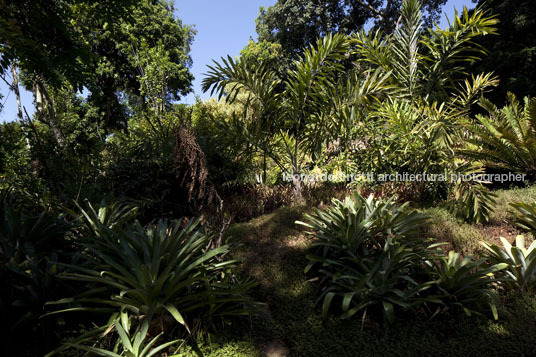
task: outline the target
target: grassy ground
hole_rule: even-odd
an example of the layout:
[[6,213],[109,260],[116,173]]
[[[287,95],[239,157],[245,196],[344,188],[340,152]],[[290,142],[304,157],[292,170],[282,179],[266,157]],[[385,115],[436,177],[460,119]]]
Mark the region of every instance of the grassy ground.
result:
[[426,235],[434,238],[439,241],[451,243],[449,248],[465,254],[478,254],[482,251],[480,245],[479,241],[486,241],[501,245],[499,238],[504,237],[512,243],[518,234],[523,234],[530,242],[533,238],[532,233],[520,231],[512,222],[513,216],[509,208],[509,202],[522,202],[531,203],[536,201],[536,186],[532,186],[527,188],[518,188],[506,190],[500,190],[496,191],[497,197],[497,204],[492,215],[489,223],[476,225],[463,222],[458,219],[449,213],[447,209],[440,207],[428,208],[423,211],[431,216],[431,224],[426,230]]
[[[267,305],[261,314],[251,320],[250,326],[236,328],[231,334],[215,336],[212,342],[201,347],[206,356],[255,356],[263,354],[267,346],[274,341],[287,345],[290,356],[402,356],[429,355],[458,356],[463,354],[489,356],[533,356],[536,342],[536,298],[526,295],[501,296],[500,321],[466,317],[461,313],[455,311],[431,320],[423,320],[413,316],[403,317],[394,325],[388,328],[372,321],[367,322],[362,330],[361,320],[343,321],[333,318],[323,322],[316,302],[317,292],[314,282],[308,282],[303,270],[307,262],[305,258],[310,245],[310,239],[294,224],[308,208],[304,207],[282,207],[274,212],[244,223],[231,226],[226,236],[230,242],[240,243],[236,255],[244,259],[244,269],[260,283],[254,295],[256,299]],[[532,202],[536,200],[536,187],[498,191],[498,206],[490,224],[484,225],[471,225],[459,221],[443,208],[430,208],[425,210],[432,218],[432,224],[426,231],[426,235],[450,243],[453,249],[466,253],[479,253],[479,240],[496,241],[500,235],[512,239],[520,232],[511,225],[507,202],[516,201]]]

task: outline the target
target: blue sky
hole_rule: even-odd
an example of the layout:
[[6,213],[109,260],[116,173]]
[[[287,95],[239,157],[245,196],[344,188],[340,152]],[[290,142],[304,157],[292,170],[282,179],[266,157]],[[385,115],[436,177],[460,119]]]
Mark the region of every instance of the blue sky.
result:
[[[256,39],[255,26],[255,20],[258,14],[260,5],[266,7],[274,4],[277,0],[232,0],[228,1],[214,0],[175,0],[176,15],[183,20],[183,24],[194,25],[197,32],[191,50],[193,64],[191,71],[195,77],[193,85],[194,92],[180,101],[191,104],[195,101],[195,96],[199,96],[203,99],[208,97],[208,93],[203,94],[201,88],[202,75],[207,72],[207,65],[212,63],[213,59],[219,60],[223,56],[229,55],[236,56],[247,43],[250,37]],[[0,92],[3,96],[4,109],[0,113],[0,122],[15,120],[17,108],[16,101],[14,94],[9,92],[8,88],[3,81],[0,85]],[[452,18],[455,8],[461,10],[464,5],[470,8],[475,7],[471,0],[449,0],[443,8],[443,12]],[[22,89],[21,98],[29,113],[33,111],[32,94]],[[443,17],[440,23],[443,28],[446,24]]]

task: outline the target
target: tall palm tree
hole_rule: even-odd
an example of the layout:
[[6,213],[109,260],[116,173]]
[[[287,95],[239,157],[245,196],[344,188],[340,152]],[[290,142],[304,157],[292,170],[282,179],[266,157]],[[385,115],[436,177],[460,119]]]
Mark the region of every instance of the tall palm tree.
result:
[[453,20],[445,30],[438,28],[424,28],[423,23],[420,0],[406,0],[402,6],[399,23],[393,33],[386,35],[380,31],[369,33],[362,31],[353,36],[352,41],[356,48],[356,53],[360,62],[392,72],[390,81],[400,89],[399,94],[411,99],[423,97],[430,101],[447,102],[459,85],[464,83],[468,76],[465,64],[478,60],[480,55],[486,54],[486,50],[472,40],[478,36],[496,34],[495,24],[499,21],[494,17],[488,15],[479,9],[469,12],[465,6],[461,16],[456,12]]
[[[229,57],[222,59],[222,64],[215,62],[203,82],[203,91],[211,90],[211,94],[217,93],[219,98],[225,96],[225,101],[234,102],[239,93],[245,93],[248,99],[244,116],[249,120],[248,139],[254,141],[259,149],[271,157],[281,170],[296,177],[302,173],[304,156],[319,147],[319,142],[326,140],[330,117],[326,116],[342,100],[346,106],[363,105],[378,97],[388,89],[387,82],[389,73],[384,73],[380,70],[369,70],[362,72],[362,76],[348,75],[342,63],[347,57],[350,51],[350,37],[340,34],[331,34],[319,40],[316,45],[308,48],[300,59],[294,62],[284,81],[276,80],[276,73],[261,66],[251,66],[245,61],[236,61]],[[299,179],[294,179],[295,196],[299,199],[301,195],[301,183]]]
[[[403,5],[400,22],[393,34],[385,35],[378,31],[370,34],[363,32],[350,36],[331,33],[306,50],[301,58],[294,62],[285,79],[280,81],[274,72],[262,66],[252,66],[247,61],[233,60],[230,56],[211,67],[203,83],[203,90],[209,90],[229,102],[234,102],[239,94],[248,97],[244,106],[245,139],[251,141],[261,151],[273,159],[283,172],[299,175],[303,170],[306,158],[318,154],[328,141],[349,141],[357,123],[377,110],[384,100],[394,96],[407,101],[412,105],[423,101],[446,112],[441,106],[449,106],[449,119],[465,115],[469,107],[484,90],[495,83],[491,75],[479,75],[467,79],[462,62],[476,60],[477,54],[485,51],[471,41],[475,36],[495,33],[494,26],[496,20],[479,10],[469,13],[465,7],[461,17],[457,15],[447,30],[423,29],[420,0],[406,0]],[[452,133],[452,124],[439,115],[429,127],[434,128],[433,137],[442,140]],[[300,180],[294,180],[296,197],[301,195]],[[358,58],[349,71],[345,65],[350,57]]]

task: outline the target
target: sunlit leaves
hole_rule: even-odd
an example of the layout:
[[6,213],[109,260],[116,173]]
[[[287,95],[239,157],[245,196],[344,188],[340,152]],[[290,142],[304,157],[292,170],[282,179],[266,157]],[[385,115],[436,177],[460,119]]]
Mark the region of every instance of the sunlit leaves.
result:
[[480,105],[489,115],[477,115],[475,123],[468,124],[468,128],[473,135],[465,140],[466,146],[458,152],[465,157],[482,161],[486,166],[526,174],[533,177],[536,173],[536,100],[525,98],[523,107],[511,92],[508,97],[509,101],[508,105],[500,109],[484,98],[480,100]]

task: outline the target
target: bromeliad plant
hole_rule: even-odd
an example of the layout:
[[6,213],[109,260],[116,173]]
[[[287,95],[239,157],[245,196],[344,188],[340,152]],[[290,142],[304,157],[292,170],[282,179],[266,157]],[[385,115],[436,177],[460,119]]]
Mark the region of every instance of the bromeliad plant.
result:
[[8,190],[4,191],[0,191],[0,263],[2,261],[24,266],[28,258],[43,258],[42,252],[50,251],[63,245],[65,235],[70,228],[69,224],[58,215],[48,211],[34,212],[35,208],[30,209],[23,201],[17,192]]
[[85,310],[91,310],[109,312],[124,310],[135,316],[142,317],[150,313],[154,314],[153,322],[162,326],[170,323],[170,318],[180,324],[190,333],[200,333],[217,320],[226,321],[232,317],[246,315],[251,311],[253,304],[246,294],[253,285],[250,281],[241,282],[234,273],[238,261],[226,259],[225,255],[229,252],[229,246],[225,245],[215,249],[208,249],[212,236],[199,228],[199,219],[173,223],[162,221],[144,228],[136,221],[131,227],[123,229],[118,228],[110,229],[97,222],[91,222],[98,226],[99,236],[89,235],[81,247],[83,251],[80,258],[83,264],[67,266],[72,271],[62,275],[65,279],[86,282],[92,288],[79,296],[54,302],[53,304],[75,304],[68,308],[55,312]]
[[319,299],[323,301],[322,313],[325,318],[333,307],[335,299],[340,304],[339,309],[342,313],[341,318],[346,319],[350,318],[362,311],[364,319],[368,309],[379,306],[383,314],[385,322],[390,323],[395,322],[395,309],[404,311],[412,309],[424,302],[421,293],[432,286],[432,281],[418,282],[412,276],[416,267],[422,266],[426,255],[426,250],[404,245],[399,241],[389,236],[379,252],[365,257],[346,257],[336,260],[325,260],[318,272],[328,281],[323,290]]
[[[163,336],[162,332],[148,340],[149,334],[149,330],[151,326],[152,312],[138,321],[124,310],[117,314],[113,314],[108,324],[84,334],[72,341],[65,343],[55,350],[47,354],[45,357],[50,357],[61,353],[70,348],[79,350],[99,356],[116,357],[144,357],[159,356],[172,346],[177,344],[182,340],[178,339],[165,342],[161,344],[157,345],[158,340]],[[108,340],[103,338],[111,334],[111,332],[116,332],[118,339],[110,349],[103,345],[102,341]],[[101,342],[94,343],[98,335]]]
[[80,213],[71,211],[71,215],[79,222],[89,235],[100,236],[106,233],[107,229],[121,228],[126,224],[134,220],[138,212],[138,207],[133,205],[116,201],[109,204],[102,200],[99,205],[94,207],[90,202],[86,202],[86,206],[85,210],[81,205],[77,204],[77,207]]
[[454,306],[461,307],[467,314],[483,312],[483,306],[489,306],[495,318],[497,318],[495,295],[490,288],[493,273],[505,268],[506,264],[485,265],[485,259],[474,261],[471,256],[461,259],[459,254],[451,252],[446,257],[441,249],[436,249],[440,244],[428,244],[426,240],[419,237],[420,229],[427,222],[427,217],[417,212],[409,210],[406,205],[399,206],[394,204],[392,199],[385,202],[372,196],[366,199],[355,193],[353,199],[347,198],[345,202],[334,200],[333,206],[323,211],[318,210],[312,215],[307,215],[308,223],[296,222],[308,228],[315,239],[313,243],[317,253],[306,256],[310,262],[305,271],[314,271],[320,280],[322,292],[319,299],[322,303],[324,317],[332,310],[341,312],[341,318],[350,318],[361,312],[365,318],[368,310],[380,308],[387,323],[393,322],[397,311],[414,311],[419,307],[428,312],[443,312]]
[[495,281],[493,274],[505,268],[507,264],[501,263],[490,266],[486,265],[486,259],[474,260],[470,255],[462,258],[460,254],[450,250],[447,256],[438,256],[433,260],[426,262],[432,269],[433,274],[438,277],[434,284],[438,294],[431,296],[447,308],[451,306],[457,307],[461,307],[469,317],[472,313],[481,314],[484,306],[489,306],[494,318],[498,320],[497,305],[497,299],[495,293],[490,289],[490,284]]
[[410,309],[419,302],[419,293],[427,288],[429,284],[421,284],[411,278],[410,273],[416,266],[423,265],[427,253],[424,248],[425,240],[418,240],[420,228],[429,220],[427,216],[407,208],[406,204],[400,206],[395,204],[392,199],[385,201],[370,196],[366,199],[355,192],[353,198],[347,197],[345,201],[333,200],[333,206],[323,211],[316,209],[314,214],[306,216],[308,223],[296,222],[308,228],[315,239],[313,245],[317,253],[306,256],[310,262],[305,271],[316,270],[324,286],[319,300],[323,300],[323,313],[325,317],[336,301],[340,301],[340,310],[343,318],[349,318],[361,311],[364,315],[369,307],[378,305],[382,306],[385,321],[392,322],[395,316],[395,306],[403,310]]
[[402,205],[396,205],[393,198],[386,201],[371,195],[366,199],[355,191],[353,198],[347,197],[344,202],[336,199],[332,201],[333,206],[325,210],[314,209],[314,215],[305,215],[307,223],[299,221],[297,223],[309,229],[309,233],[317,238],[313,245],[319,252],[319,256],[308,256],[313,263],[318,260],[331,259],[344,255],[356,256],[366,256],[375,248],[381,248],[386,238],[391,236],[396,237],[404,237],[408,239],[416,238],[419,234],[420,228],[426,224],[428,216],[407,208],[407,203]]
[[48,300],[58,298],[58,289],[61,285],[56,277],[56,272],[58,256],[66,246],[66,241],[65,237],[71,228],[62,216],[27,203],[22,193],[10,190],[0,190],[0,278],[4,284],[0,292],[0,314],[4,322],[0,328],[0,333],[4,335],[7,331],[18,336],[29,336],[41,346],[45,346],[50,338],[46,331],[58,327],[51,322],[46,322],[38,320],[43,310],[43,306]]
[[525,245],[524,237],[520,235],[516,237],[516,243],[513,247],[505,238],[501,237],[500,239],[504,247],[504,249],[496,245],[491,245],[486,242],[480,242],[490,254],[490,258],[493,262],[502,264],[506,266],[505,272],[506,276],[505,282],[518,287],[524,290],[536,287],[536,241],[531,244],[527,249]]

